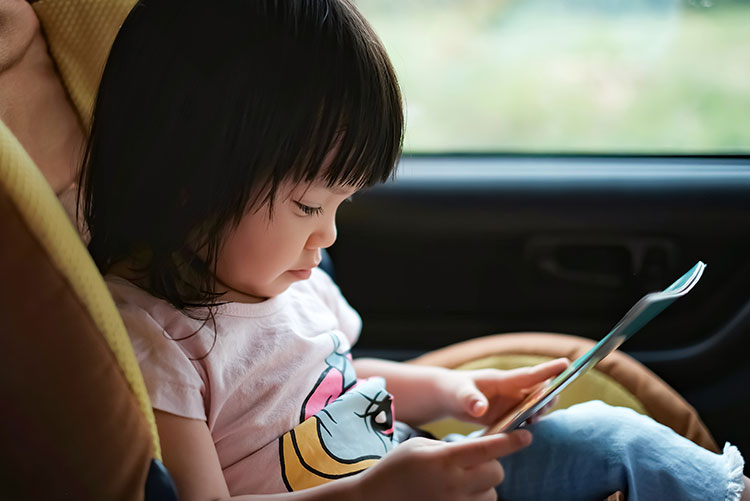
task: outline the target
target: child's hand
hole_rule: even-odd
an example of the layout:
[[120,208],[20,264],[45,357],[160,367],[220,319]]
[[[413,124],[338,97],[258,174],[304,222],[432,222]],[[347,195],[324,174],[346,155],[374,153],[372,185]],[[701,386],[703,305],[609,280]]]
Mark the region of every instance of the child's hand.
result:
[[362,474],[357,500],[413,501],[419,499],[454,501],[470,500],[475,501],[496,499],[495,487],[504,480],[504,472],[497,458],[508,455],[531,444],[531,433],[526,430],[518,430],[508,434],[498,434],[480,438],[448,443],[420,438],[411,439],[398,446],[382,460]]
[[[447,399],[449,414],[458,419],[485,425],[492,425],[516,406],[534,387],[548,379],[556,376],[568,367],[569,362],[565,357],[533,366],[505,371],[494,369],[485,369],[470,371],[450,371],[439,383],[439,390],[443,398]],[[548,407],[553,404],[554,400],[531,420],[538,419]]]

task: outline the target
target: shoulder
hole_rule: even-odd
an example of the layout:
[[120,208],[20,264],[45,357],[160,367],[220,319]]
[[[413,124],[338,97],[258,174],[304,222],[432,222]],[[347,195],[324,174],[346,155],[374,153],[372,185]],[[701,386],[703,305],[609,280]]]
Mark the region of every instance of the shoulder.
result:
[[122,277],[108,274],[104,278],[106,284],[114,302],[121,315],[125,312],[133,312],[140,311],[144,314],[162,305],[159,305],[160,300],[152,296],[147,292]]
[[132,282],[118,275],[110,274],[104,275],[104,280],[117,306],[128,304],[141,304],[146,305],[155,304],[158,302],[163,302]]
[[316,300],[321,301],[329,309],[338,315],[344,309],[351,309],[337,285],[326,272],[318,268],[314,268],[309,279],[295,284],[298,292],[315,296]]
[[[157,347],[167,353],[183,356],[192,356],[193,352],[201,353],[205,344],[210,342],[210,333],[197,335],[205,323],[198,318],[192,318],[166,301],[155,297],[131,282],[119,276],[107,275],[105,281],[138,356],[140,349],[150,351]],[[185,342],[177,343],[173,341],[185,339]]]
[[317,267],[312,269],[312,273],[309,282],[316,285],[326,287],[336,287],[336,285],[328,274],[322,268]]
[[300,283],[305,285],[323,297],[337,296],[341,296],[340,289],[326,272],[319,268],[314,268],[309,279]]
[[147,388],[152,407],[180,416],[196,419],[206,419],[204,395],[207,386],[204,371],[193,360],[206,352],[206,346],[210,347],[213,333],[199,332],[202,322],[190,318],[165,301],[157,298],[123,278],[107,274],[105,279],[124,325]]
[[356,342],[362,325],[360,316],[345,299],[337,285],[326,272],[318,268],[315,268],[310,278],[306,282],[305,286],[315,293],[318,297],[333,314],[336,318],[340,329],[347,337],[352,345]]
[[128,328],[129,321],[135,318],[140,318],[141,320],[150,319],[156,323],[164,323],[156,320],[168,317],[172,317],[179,311],[167,302],[155,297],[131,282],[121,277],[107,274],[104,278],[113,300]]

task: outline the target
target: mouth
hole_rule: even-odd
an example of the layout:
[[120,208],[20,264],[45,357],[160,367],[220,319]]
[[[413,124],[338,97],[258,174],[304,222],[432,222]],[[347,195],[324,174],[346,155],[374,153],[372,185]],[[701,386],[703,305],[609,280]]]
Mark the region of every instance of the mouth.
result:
[[309,278],[310,278],[312,272],[312,268],[307,268],[303,269],[289,270],[289,274],[290,273],[297,278],[301,280],[305,280]]

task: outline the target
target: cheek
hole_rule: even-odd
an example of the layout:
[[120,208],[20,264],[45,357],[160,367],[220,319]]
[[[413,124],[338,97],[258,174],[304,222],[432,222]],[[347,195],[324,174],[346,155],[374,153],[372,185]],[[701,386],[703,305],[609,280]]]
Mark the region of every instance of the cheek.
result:
[[269,260],[272,256],[269,251],[268,240],[257,234],[249,233],[236,234],[227,244],[224,254],[225,259],[222,264],[226,271],[237,277],[241,277],[256,276],[263,273],[263,270],[268,267]]
[[296,263],[304,245],[304,241],[300,236],[300,232],[289,222],[275,220],[270,226],[264,221],[255,221],[251,219],[242,223],[237,230],[225,243],[217,273],[221,279],[227,283],[225,279],[236,280],[251,280],[260,282],[270,280]]

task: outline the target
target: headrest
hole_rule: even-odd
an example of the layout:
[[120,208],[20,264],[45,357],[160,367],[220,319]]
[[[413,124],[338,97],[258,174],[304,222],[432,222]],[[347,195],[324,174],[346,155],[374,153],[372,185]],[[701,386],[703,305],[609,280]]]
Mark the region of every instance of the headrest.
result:
[[112,45],[118,30],[137,0],[45,0],[32,3],[41,24],[52,56],[56,63],[63,82],[84,126],[89,128],[95,98],[102,72]]

